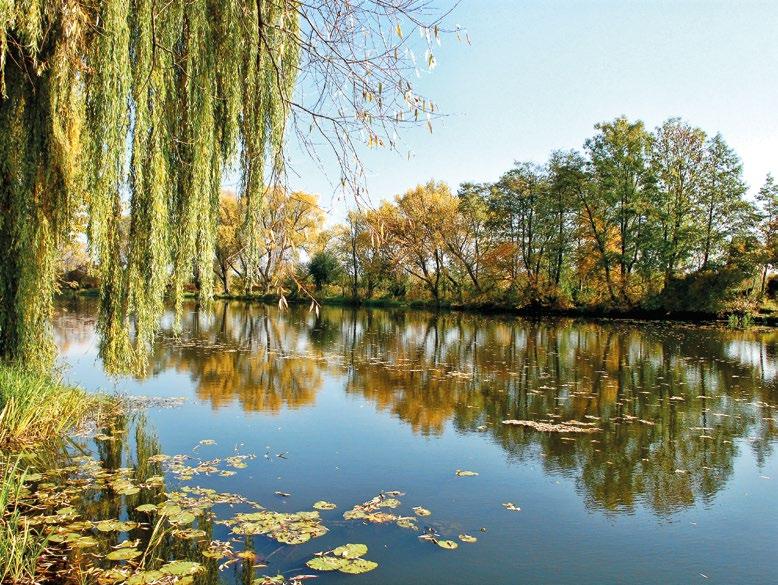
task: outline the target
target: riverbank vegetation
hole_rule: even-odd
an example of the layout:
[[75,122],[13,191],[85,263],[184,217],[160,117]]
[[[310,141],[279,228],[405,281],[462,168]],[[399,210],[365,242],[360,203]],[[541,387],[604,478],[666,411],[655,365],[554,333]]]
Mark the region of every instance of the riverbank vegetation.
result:
[[63,437],[88,418],[95,421],[100,418],[100,412],[109,406],[106,398],[88,395],[81,389],[63,384],[52,376],[0,364],[0,583],[36,583],[37,570],[47,544],[47,536],[26,521],[31,510],[22,503],[27,495],[26,482],[35,481],[39,474],[29,472],[30,462],[48,448],[62,441]]
[[711,135],[675,117],[650,132],[642,122],[620,118],[597,125],[581,151],[554,151],[545,163],[519,162],[492,183],[463,183],[455,193],[445,182],[433,181],[414,187],[375,208],[362,208],[348,213],[344,223],[325,229],[313,196],[277,193],[263,217],[262,285],[247,288],[235,198],[223,195],[216,270],[225,296],[284,294],[347,301],[607,312],[746,315],[774,311],[778,281],[772,273],[778,265],[778,187],[772,175],[749,197],[739,157],[720,134]]
[[341,269],[331,271],[331,282],[340,284],[351,298],[407,298],[443,302],[553,308],[593,307],[621,310],[647,309],[708,313],[753,311],[775,293],[769,274],[778,264],[778,186],[770,176],[754,198],[748,198],[739,158],[720,135],[710,136],[680,119],[670,119],[650,133],[641,122],[619,118],[599,125],[580,151],[555,151],[545,163],[518,162],[493,183],[463,183],[454,194],[446,183],[433,181],[411,189],[375,209],[350,212],[345,224],[334,229],[318,253],[336,258]]
[[[574,314],[685,315],[734,315],[738,322],[777,312],[778,275],[778,185],[772,175],[751,195],[744,180],[740,158],[719,134],[711,135],[675,117],[650,132],[642,122],[619,118],[597,125],[581,151],[554,151],[545,163],[519,162],[491,183],[464,183],[454,192],[445,182],[429,181],[372,208],[363,207],[348,213],[344,222],[329,227],[314,195],[276,189],[260,216],[258,278],[252,282],[248,278],[245,235],[241,230],[241,201],[232,193],[222,192],[214,267],[219,297],[276,299],[281,296],[307,301],[384,305],[450,306],[488,310],[551,311]],[[195,276],[187,284],[194,295],[201,289]],[[87,275],[91,271],[83,260],[78,270]]]
[[61,383],[53,375],[34,372],[18,367],[14,367],[0,364],[0,449],[10,447],[33,446],[53,438],[57,438],[80,423],[88,415],[93,419],[97,418],[101,409],[108,406],[103,397],[86,394],[83,390]]

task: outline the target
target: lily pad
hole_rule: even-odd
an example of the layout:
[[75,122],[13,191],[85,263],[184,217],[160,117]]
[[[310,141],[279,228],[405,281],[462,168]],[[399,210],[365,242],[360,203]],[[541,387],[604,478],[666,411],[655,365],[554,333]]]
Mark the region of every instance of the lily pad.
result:
[[480,475],[476,472],[465,470],[463,470],[457,469],[455,473],[459,477],[470,477],[477,476]]
[[190,512],[184,511],[177,514],[168,516],[168,519],[172,524],[181,525],[191,524],[195,519],[195,515]]
[[341,572],[351,574],[362,574],[373,570],[379,566],[376,562],[358,558],[349,560],[338,569]]
[[368,551],[368,547],[363,544],[353,544],[349,543],[335,548],[332,552],[333,555],[349,559],[356,559],[365,555]]
[[143,504],[136,507],[135,510],[144,513],[153,513],[157,511],[157,507],[153,504],[147,503],[148,504]]
[[473,543],[477,542],[477,538],[473,536],[466,534],[460,534],[459,537],[460,540],[465,543]]
[[419,529],[417,524],[415,518],[409,517],[404,517],[399,519],[395,522],[399,527],[413,530],[417,530]]
[[68,541],[70,546],[81,549],[84,548],[90,548],[95,546],[98,544],[97,540],[91,537],[85,536],[71,541],[71,540]]
[[431,512],[427,509],[420,506],[419,506],[412,508],[414,512],[417,516],[425,517],[431,515]]
[[311,539],[311,535],[307,533],[298,533],[287,530],[280,531],[274,532],[268,536],[283,544],[295,545],[302,544]]
[[136,573],[129,577],[126,582],[126,585],[145,585],[154,583],[164,578],[164,574],[160,571],[154,570],[144,571]]
[[438,540],[437,545],[442,548],[452,550],[458,548],[458,544],[454,541],[450,540]]
[[140,551],[135,548],[120,548],[109,553],[104,557],[108,560],[118,561],[125,560],[129,560],[137,557],[141,555],[141,551]]
[[95,526],[99,532],[125,532],[134,529],[139,525],[135,522],[129,521],[121,521],[114,519],[103,520],[96,523]]
[[305,563],[309,568],[320,571],[331,571],[338,570],[345,564],[350,561],[347,559],[329,556],[320,556],[309,560]]
[[188,528],[190,529],[178,530],[173,533],[176,538],[187,540],[202,538],[206,536],[206,532],[203,530]]
[[159,513],[164,516],[174,516],[181,513],[183,510],[179,506],[169,502],[167,502],[159,507]]
[[313,509],[324,510],[332,510],[337,508],[336,504],[330,502],[324,501],[318,501],[313,504]]
[[178,561],[173,561],[165,565],[159,569],[162,573],[179,577],[188,575],[192,575],[198,572],[202,569],[202,565],[199,563],[191,561],[186,561],[176,560]]

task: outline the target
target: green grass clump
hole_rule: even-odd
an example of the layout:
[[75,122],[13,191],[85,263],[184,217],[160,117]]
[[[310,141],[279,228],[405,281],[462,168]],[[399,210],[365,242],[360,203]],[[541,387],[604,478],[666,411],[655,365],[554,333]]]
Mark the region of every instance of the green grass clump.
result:
[[20,457],[5,457],[0,463],[0,583],[33,583],[35,579],[38,562],[47,544],[46,538],[24,521],[23,512],[20,508],[20,501],[24,493],[25,470],[20,463]]
[[26,371],[17,367],[0,364],[0,448],[17,445],[32,445],[62,434],[77,424],[89,413],[100,406],[102,399],[87,394],[81,389],[63,384],[50,375]]

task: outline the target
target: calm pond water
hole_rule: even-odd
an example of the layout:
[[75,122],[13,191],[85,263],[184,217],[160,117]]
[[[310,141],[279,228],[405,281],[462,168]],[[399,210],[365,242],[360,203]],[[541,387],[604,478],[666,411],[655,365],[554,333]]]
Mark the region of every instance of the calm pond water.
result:
[[[131,423],[140,426],[111,457],[130,466],[151,443],[165,454],[187,454],[196,461],[254,454],[232,477],[200,472],[188,480],[168,470],[167,487],[198,486],[239,494],[280,512],[307,510],[319,499],[337,504],[337,509],[320,513],[328,532],[301,545],[282,545],[264,536],[234,537],[226,525],[209,525],[210,537],[253,548],[270,566],[254,571],[236,563],[203,581],[240,584],[260,574],[312,574],[305,564],[314,554],[347,543],[365,543],[378,569],[362,575],[323,573],[315,583],[391,584],[586,583],[778,583],[778,330],[734,331],[722,327],[661,323],[501,318],[456,313],[323,307],[319,317],[298,306],[284,312],[264,304],[218,303],[210,316],[188,305],[178,338],[172,334],[169,319],[152,354],[148,377],[108,377],[97,355],[94,304],[83,300],[60,306],[55,328],[68,379],[89,389],[159,397],[184,397],[181,407],[150,409]],[[418,518],[418,526],[460,543],[455,551],[418,539],[419,533],[390,523],[373,524],[343,519],[343,513],[383,491],[403,491],[400,508],[383,511],[413,517],[412,506],[425,507],[432,515]],[[502,424],[504,419],[587,422],[600,431],[587,434],[546,433]],[[236,512],[225,505],[215,507],[216,517],[229,518]],[[106,447],[92,442],[94,453],[106,460]],[[479,541],[467,545],[457,535],[472,534]],[[457,469],[478,472],[477,476],[457,477]]]

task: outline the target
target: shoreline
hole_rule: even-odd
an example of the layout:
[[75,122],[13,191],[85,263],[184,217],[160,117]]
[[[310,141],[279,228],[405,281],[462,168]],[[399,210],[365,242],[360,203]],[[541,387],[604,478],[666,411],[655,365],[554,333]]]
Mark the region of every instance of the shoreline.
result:
[[[532,306],[518,307],[495,302],[477,303],[452,303],[447,301],[438,303],[422,300],[404,301],[389,299],[354,299],[343,296],[329,296],[316,299],[321,306],[347,306],[358,308],[415,309],[442,312],[451,312],[456,311],[475,314],[512,316],[529,318],[560,317],[580,319],[594,319],[652,321],[669,321],[699,323],[727,323],[729,315],[701,312],[681,311],[673,312],[662,309],[648,309],[637,307],[625,309],[598,306],[576,307],[567,308],[543,306]],[[276,294],[265,295],[219,294],[213,298],[217,300],[277,304],[280,297]],[[750,315],[750,325],[778,327],[778,312]],[[97,289],[83,289],[72,291],[63,291],[60,296],[65,298],[82,297],[98,297]],[[311,301],[308,297],[290,296],[286,297],[288,304],[309,305]],[[190,298],[195,296],[191,293],[185,293],[185,297]]]

